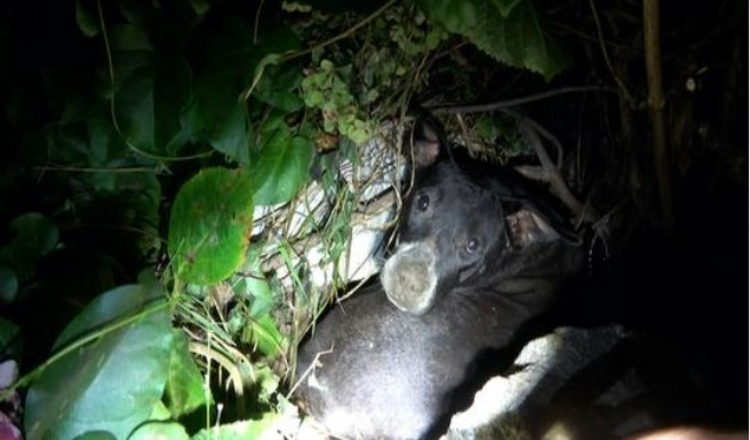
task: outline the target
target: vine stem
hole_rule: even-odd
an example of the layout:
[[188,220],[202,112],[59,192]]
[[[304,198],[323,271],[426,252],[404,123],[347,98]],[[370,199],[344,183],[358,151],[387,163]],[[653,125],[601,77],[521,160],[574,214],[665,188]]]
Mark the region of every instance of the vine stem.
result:
[[0,391],[0,401],[4,400],[19,388],[26,387],[42,373],[46,369],[50,366],[66,356],[72,353],[110,333],[135,322],[152,313],[159,311],[168,307],[167,301],[158,301],[147,306],[139,312],[117,320],[74,341],[55,353],[43,363],[30,372],[25,375],[8,388]]
[[665,111],[665,97],[663,88],[660,43],[660,5],[659,0],[644,0],[643,6],[644,22],[644,47],[648,92],[648,105],[650,109],[653,137],[654,159],[658,182],[661,206],[662,221],[667,232],[671,231],[674,221],[674,216],[672,202],[672,193],[670,156],[667,138]]

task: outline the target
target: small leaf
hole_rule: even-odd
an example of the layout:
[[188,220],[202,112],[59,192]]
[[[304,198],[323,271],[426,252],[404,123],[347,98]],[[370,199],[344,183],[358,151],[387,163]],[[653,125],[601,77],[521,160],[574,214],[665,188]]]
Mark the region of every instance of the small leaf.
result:
[[95,9],[97,5],[91,1],[76,0],[76,22],[80,31],[87,37],[91,38],[97,35],[101,30]]
[[277,390],[280,383],[280,378],[269,366],[258,363],[253,370],[253,376],[255,379],[255,384],[258,389],[258,395],[260,400],[264,402],[269,402],[272,397]]
[[6,264],[0,262],[0,300],[7,304],[12,303],[18,293],[19,283],[18,279],[14,270]]
[[492,0],[495,6],[500,12],[503,18],[507,18],[513,9],[521,2],[526,0]]
[[186,415],[199,407],[208,403],[208,392],[204,388],[204,382],[200,371],[189,351],[187,338],[183,332],[178,330],[173,330],[175,334],[175,342],[171,353],[166,393],[170,414],[176,418]]
[[278,329],[275,321],[269,313],[259,318],[251,320],[246,330],[248,332],[244,338],[246,342],[254,344],[261,353],[272,358],[276,356],[281,350],[285,341],[284,337]]
[[248,243],[247,228],[252,225],[253,205],[253,193],[251,179],[241,171],[218,168],[204,170],[183,185],[176,197],[170,217],[168,246],[176,276],[187,282],[204,285],[217,283],[231,275],[244,260]]
[[251,307],[249,313],[251,319],[260,317],[269,313],[275,305],[274,296],[269,283],[264,274],[260,258],[264,246],[257,246],[248,251],[248,261],[243,269],[249,276],[243,277],[243,283],[239,284],[235,287],[235,291],[247,298],[251,298]]
[[210,1],[206,0],[188,0],[189,4],[193,9],[196,15],[201,16],[205,15],[210,9],[211,5]]
[[284,65],[279,66],[273,65],[267,67],[265,73],[261,78],[254,92],[253,96],[258,99],[288,113],[292,113],[299,110],[304,106],[304,102],[293,90],[298,88],[302,79],[302,75],[299,69]]
[[113,51],[122,52],[140,52],[138,51],[152,52],[152,47],[148,35],[144,29],[134,24],[123,24],[114,27],[110,30],[110,34],[111,47]]
[[269,412],[263,414],[260,419],[237,422],[216,427],[208,428],[201,430],[191,440],[237,440],[256,439],[261,437],[281,416],[275,413]]
[[266,141],[261,153],[260,159],[251,171],[254,176],[256,191],[254,195],[254,199],[258,205],[270,205],[287,202],[292,199],[301,186],[310,179],[309,172],[313,157],[314,145],[309,139],[299,136],[293,136],[285,126],[274,131]]
[[0,317],[0,353],[3,353],[3,357],[13,357],[20,354],[20,329],[12,322]]
[[[116,438],[125,438],[138,426],[149,419],[153,407],[163,394],[173,337],[171,326],[171,318],[158,285],[153,281],[147,284],[125,286],[114,289],[99,296],[80,313],[62,333],[55,345],[59,349],[81,335],[99,329],[120,319],[139,313],[144,314],[133,322],[103,334],[100,338],[69,353],[47,367],[32,384],[27,394],[25,421],[28,439],[68,439],[94,431],[110,432]],[[148,311],[141,311],[150,303]]]

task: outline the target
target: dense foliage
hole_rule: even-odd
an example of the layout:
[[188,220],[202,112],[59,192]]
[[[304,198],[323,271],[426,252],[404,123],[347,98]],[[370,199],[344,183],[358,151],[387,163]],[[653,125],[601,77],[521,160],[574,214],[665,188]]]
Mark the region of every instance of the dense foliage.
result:
[[[209,427],[222,425],[210,438],[252,438],[295,408],[287,401],[297,343],[345,280],[325,292],[308,292],[295,259],[295,235],[286,224],[257,233],[253,227],[261,214],[299,200],[317,172],[336,208],[324,219],[306,218],[299,229],[315,230],[335,261],[349,235],[355,196],[335,182],[325,183],[325,171],[342,158],[359,161],[360,146],[373,137],[384,120],[401,119],[414,101],[430,104],[482,101],[529,92],[559,77],[575,62],[560,35],[564,29],[556,7],[525,0],[478,1],[442,0],[372,2],[343,7],[332,2],[221,2],[182,0],[162,2],[79,0],[75,2],[8,3],[0,14],[0,55],[4,57],[1,128],[5,146],[0,165],[0,340],[3,356],[18,359],[25,374],[4,396],[27,387],[24,427],[28,438],[209,438]],[[526,151],[506,116],[471,116],[472,132],[514,154]],[[270,250],[287,270],[296,294],[292,299],[262,258]],[[586,80],[614,83],[601,67]],[[592,19],[569,15],[589,31],[595,28]]]

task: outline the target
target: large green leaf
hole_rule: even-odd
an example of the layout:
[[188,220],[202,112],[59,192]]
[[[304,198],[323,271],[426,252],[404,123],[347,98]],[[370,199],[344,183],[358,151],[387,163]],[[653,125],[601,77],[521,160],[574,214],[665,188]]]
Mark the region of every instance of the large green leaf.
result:
[[[164,391],[174,335],[171,326],[171,317],[158,285],[153,280],[143,284],[118,287],[99,296],[80,313],[64,330],[55,344],[55,349],[59,351],[68,344],[93,331],[100,331],[114,323],[125,323],[112,328],[93,341],[71,351],[47,367],[29,388],[26,400],[25,424],[28,439],[69,439],[88,433],[110,433],[116,438],[125,438],[137,427],[149,419],[155,403],[159,401]],[[133,321],[121,321],[130,317]]]
[[497,60],[516,67],[525,68],[538,73],[549,79],[564,70],[570,63],[567,53],[562,46],[551,37],[543,26],[542,19],[535,10],[531,0],[520,0],[516,2],[509,0],[416,0],[420,7],[432,21],[443,24],[448,30],[465,36],[479,48]]
[[176,276],[186,282],[205,285],[218,282],[230,276],[244,260],[248,241],[248,229],[252,223],[253,207],[253,193],[251,179],[241,171],[218,168],[204,169],[184,185],[177,195],[170,217],[168,246]]
[[264,144],[259,160],[251,170],[256,188],[254,198],[256,205],[270,205],[289,201],[296,193],[303,184],[309,180],[309,173],[314,151],[314,144],[308,139],[301,136],[294,136],[285,125],[279,125],[276,129],[270,132]]

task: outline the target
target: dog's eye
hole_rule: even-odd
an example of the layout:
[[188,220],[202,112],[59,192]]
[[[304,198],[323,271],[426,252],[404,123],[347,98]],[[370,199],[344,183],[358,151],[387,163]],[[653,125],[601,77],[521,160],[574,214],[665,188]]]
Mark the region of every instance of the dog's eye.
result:
[[466,244],[465,248],[467,252],[467,253],[472,254],[479,250],[480,244],[478,239],[474,237],[471,237]]
[[430,200],[429,196],[425,194],[422,194],[418,196],[417,201],[417,208],[422,211],[424,211],[428,208],[430,204]]

